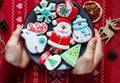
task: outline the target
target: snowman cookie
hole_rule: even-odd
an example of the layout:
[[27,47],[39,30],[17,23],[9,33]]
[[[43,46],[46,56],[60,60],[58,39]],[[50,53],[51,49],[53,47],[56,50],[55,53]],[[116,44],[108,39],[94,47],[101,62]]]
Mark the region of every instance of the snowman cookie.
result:
[[[41,24],[38,22],[34,23],[35,24],[31,23],[28,23],[27,28],[22,30],[21,35],[25,40],[26,46],[29,51],[34,54],[43,52],[45,47],[47,43],[47,37],[45,35],[41,35],[39,34],[42,34],[46,32],[48,27],[46,23],[41,23]],[[40,35],[41,36],[37,36],[39,35]]]
[[76,20],[73,21],[73,32],[72,36],[75,42],[76,41],[78,43],[84,43],[88,41],[89,41],[92,36],[92,33],[89,27],[86,19],[81,17],[82,16],[78,15],[77,16]]

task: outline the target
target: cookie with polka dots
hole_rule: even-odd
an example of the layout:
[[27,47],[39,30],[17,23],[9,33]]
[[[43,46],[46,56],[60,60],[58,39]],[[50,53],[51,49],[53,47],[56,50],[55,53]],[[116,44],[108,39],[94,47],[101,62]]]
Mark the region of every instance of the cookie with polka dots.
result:
[[63,60],[68,64],[73,67],[75,66],[79,56],[80,56],[80,54],[81,44],[78,44],[72,47],[71,48],[60,55]]

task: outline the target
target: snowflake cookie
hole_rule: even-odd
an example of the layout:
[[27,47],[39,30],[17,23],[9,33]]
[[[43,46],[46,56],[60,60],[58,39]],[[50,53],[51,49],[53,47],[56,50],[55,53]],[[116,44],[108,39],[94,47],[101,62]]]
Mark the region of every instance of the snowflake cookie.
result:
[[[34,8],[34,10],[37,15],[37,21],[44,22],[49,24],[51,21],[52,20],[57,17],[55,10],[55,8],[56,4],[54,3],[50,3],[45,0],[42,0],[39,5]],[[48,6],[48,4],[49,4],[49,5]]]

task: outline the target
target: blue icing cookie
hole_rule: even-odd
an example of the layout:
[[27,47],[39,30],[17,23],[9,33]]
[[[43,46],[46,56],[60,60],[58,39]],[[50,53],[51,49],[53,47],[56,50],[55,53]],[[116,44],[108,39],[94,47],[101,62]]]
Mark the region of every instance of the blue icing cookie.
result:
[[[56,18],[58,16],[56,15],[55,8],[56,7],[56,4],[55,3],[50,3],[50,4],[46,0],[43,0],[40,3],[41,8],[38,6],[34,8],[35,13],[37,14],[37,21],[49,23],[48,24],[51,22],[51,19],[53,19]],[[52,18],[50,19],[50,18]],[[49,5],[48,4],[49,4]],[[48,5],[48,6],[47,6]],[[53,11],[54,11],[54,12]],[[44,19],[44,20],[43,20]]]
[[87,20],[84,18],[83,18],[79,15],[78,14],[76,18],[73,22],[73,36],[72,34],[74,41],[75,41],[79,43],[83,43],[88,41],[92,36],[92,33],[89,27],[88,26]]

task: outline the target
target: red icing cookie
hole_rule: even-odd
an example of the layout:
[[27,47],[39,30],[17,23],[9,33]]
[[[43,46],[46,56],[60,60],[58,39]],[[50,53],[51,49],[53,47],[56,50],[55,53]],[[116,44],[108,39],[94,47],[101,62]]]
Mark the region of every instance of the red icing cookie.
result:
[[73,5],[71,1],[72,0],[65,0],[65,3],[60,3],[62,4],[57,5],[56,11],[57,13],[60,17],[64,17],[70,20],[76,19],[75,18],[78,13],[78,8]]

